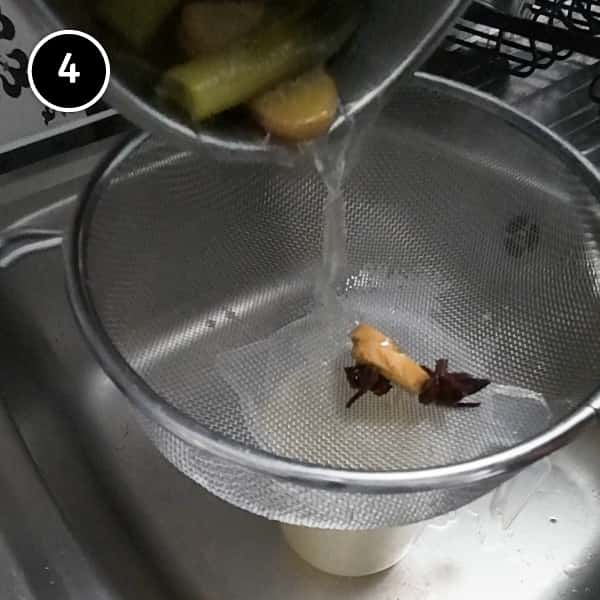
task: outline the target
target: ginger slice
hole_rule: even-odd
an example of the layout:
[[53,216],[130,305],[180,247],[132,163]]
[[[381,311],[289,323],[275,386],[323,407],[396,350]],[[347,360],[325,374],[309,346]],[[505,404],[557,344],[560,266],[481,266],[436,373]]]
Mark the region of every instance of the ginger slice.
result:
[[352,356],[356,363],[373,367],[382,375],[397,385],[412,393],[420,394],[424,386],[430,380],[430,374],[409,356],[401,351],[396,344],[380,331],[369,325],[361,323],[351,333],[351,338],[353,343]]
[[299,142],[308,140],[327,134],[337,114],[339,100],[335,80],[320,67],[307,72],[292,80],[288,80],[251,101],[249,107],[256,118],[266,131],[286,140]]

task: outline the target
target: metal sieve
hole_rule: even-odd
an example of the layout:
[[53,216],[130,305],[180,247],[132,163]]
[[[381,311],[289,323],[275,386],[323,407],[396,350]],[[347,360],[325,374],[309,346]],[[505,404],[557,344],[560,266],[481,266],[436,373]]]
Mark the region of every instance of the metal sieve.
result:
[[[271,164],[223,163],[167,146],[145,134],[127,143],[100,172],[83,197],[67,248],[68,286],[78,323],[106,371],[131,399],[149,436],[168,460],[201,485],[232,504],[282,522],[331,529],[364,529],[403,525],[448,512],[478,497],[521,469],[564,444],[595,416],[600,400],[595,390],[600,377],[600,270],[599,179],[590,164],[551,132],[483,93],[431,76],[421,75],[392,99],[363,142],[362,152],[346,183],[348,274],[339,292],[336,311],[317,306],[313,298],[321,251],[325,187],[309,163],[292,169]],[[342,369],[351,364],[348,333],[357,321],[366,321],[383,330],[418,361],[431,366],[436,358],[448,358],[452,369],[491,379],[493,384],[480,393],[481,407],[470,409],[420,405],[416,398],[398,390],[383,397],[365,396],[349,411],[344,406],[351,393]]]

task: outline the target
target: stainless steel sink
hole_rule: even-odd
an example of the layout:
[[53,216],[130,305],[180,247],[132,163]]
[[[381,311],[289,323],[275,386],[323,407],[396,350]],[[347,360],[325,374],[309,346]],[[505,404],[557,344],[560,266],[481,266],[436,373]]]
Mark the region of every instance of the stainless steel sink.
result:
[[[502,489],[457,512],[429,523],[404,560],[388,572],[367,578],[345,579],[321,574],[304,563],[287,548],[275,524],[232,507],[210,495],[169,465],[142,433],[126,400],[94,361],[74,323],[64,289],[61,250],[51,249],[23,257],[0,271],[0,493],[0,598],[128,598],[149,600],[171,598],[219,600],[275,599],[464,600],[469,598],[520,599],[599,598],[600,588],[600,434],[593,427],[573,444]],[[69,220],[75,195],[106,148],[102,144],[67,164],[45,165],[0,182],[5,192],[0,200],[0,231],[16,222],[42,228],[62,228]],[[27,193],[16,193],[16,181],[32,183]]]

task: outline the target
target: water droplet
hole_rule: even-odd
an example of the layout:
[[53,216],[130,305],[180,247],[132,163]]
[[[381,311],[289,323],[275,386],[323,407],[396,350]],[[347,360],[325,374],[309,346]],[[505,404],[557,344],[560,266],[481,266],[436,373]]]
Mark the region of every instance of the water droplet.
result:
[[550,517],[549,519],[550,523],[555,524],[559,521],[558,520],[556,517]]

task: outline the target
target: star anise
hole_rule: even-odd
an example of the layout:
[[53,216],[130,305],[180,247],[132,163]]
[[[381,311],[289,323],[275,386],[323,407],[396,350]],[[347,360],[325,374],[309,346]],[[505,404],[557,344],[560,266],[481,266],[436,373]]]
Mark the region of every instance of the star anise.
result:
[[423,404],[434,404],[450,406],[471,407],[479,406],[481,402],[461,402],[464,398],[481,390],[490,384],[490,380],[475,378],[468,373],[460,372],[452,373],[448,372],[448,359],[440,359],[436,361],[435,370],[433,371],[423,365],[420,366],[430,375],[430,379],[425,383],[419,396],[419,401]]
[[[490,384],[490,380],[481,378],[474,378],[470,374],[462,372],[448,373],[448,359],[438,359],[433,371],[427,367],[422,365],[422,367],[430,377],[425,383],[419,395],[419,401],[423,404],[431,404],[462,407],[474,407],[479,406],[481,402],[461,402],[464,398],[476,393]],[[391,382],[374,367],[361,364],[350,367],[345,367],[346,376],[351,388],[358,390],[347,403],[345,407],[350,408],[358,399],[368,392],[371,392],[378,396],[383,396],[391,390],[392,386]]]
[[375,368],[365,365],[357,365],[353,367],[345,367],[345,371],[347,379],[352,389],[359,390],[350,399],[346,404],[346,408],[350,408],[361,396],[370,391],[379,396],[385,395],[392,387],[391,382],[377,371]]

